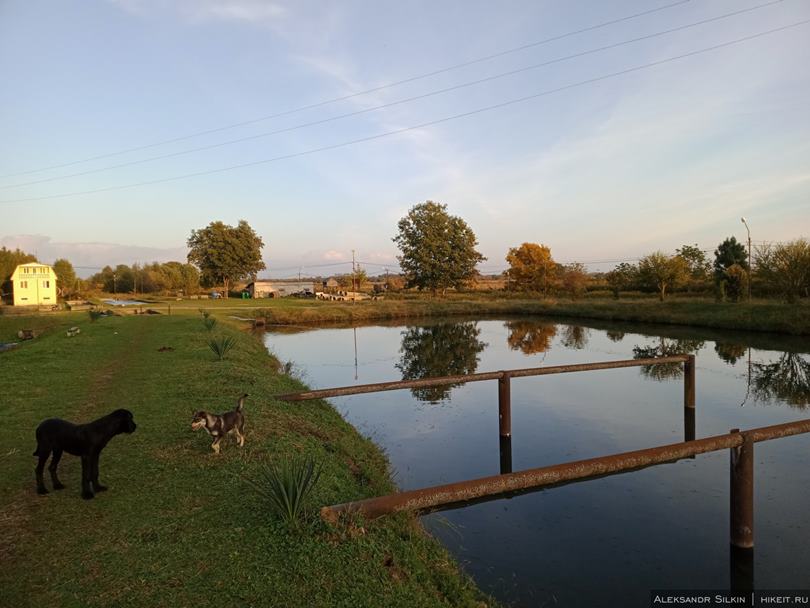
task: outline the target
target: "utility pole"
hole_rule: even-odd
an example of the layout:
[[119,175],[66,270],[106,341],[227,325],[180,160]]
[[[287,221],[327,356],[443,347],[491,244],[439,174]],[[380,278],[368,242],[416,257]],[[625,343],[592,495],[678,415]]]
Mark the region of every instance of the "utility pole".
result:
[[352,249],[352,300],[353,304],[356,303],[356,299],[355,270],[355,251],[356,250]]
[[745,216],[740,219],[745,226],[747,230],[748,238],[748,260],[749,264],[748,275],[748,300],[750,304],[752,295],[752,270],[753,272],[752,263],[751,238],[750,229],[748,225]]

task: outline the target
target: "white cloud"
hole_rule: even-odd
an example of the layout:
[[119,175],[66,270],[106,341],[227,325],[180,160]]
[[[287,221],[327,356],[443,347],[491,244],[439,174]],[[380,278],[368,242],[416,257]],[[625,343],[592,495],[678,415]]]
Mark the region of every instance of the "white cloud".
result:
[[155,14],[168,14],[190,23],[199,23],[217,21],[238,22],[256,25],[275,26],[287,15],[287,9],[279,3],[266,0],[107,0],[133,15],[144,16]]
[[60,258],[68,259],[77,269],[77,275],[85,277],[93,274],[106,265],[113,266],[123,264],[175,261],[186,262],[187,247],[163,248],[148,247],[98,242],[64,242],[52,241],[51,237],[43,235],[10,235],[0,238],[0,246],[12,249],[18,248],[26,252],[34,254],[44,263],[50,263]]

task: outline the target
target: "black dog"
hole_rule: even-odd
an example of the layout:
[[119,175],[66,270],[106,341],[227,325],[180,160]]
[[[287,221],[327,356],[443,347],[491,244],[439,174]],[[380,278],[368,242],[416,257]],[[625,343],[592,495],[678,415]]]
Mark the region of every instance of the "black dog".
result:
[[107,491],[107,487],[100,484],[98,464],[100,452],[115,435],[134,432],[136,428],[132,413],[125,409],[119,409],[90,423],[77,425],[61,419],[46,419],[36,429],[37,447],[33,455],[39,458],[36,470],[37,493],[42,494],[48,493],[43,480],[43,471],[45,463],[53,451],[53,456],[49,468],[54,490],[59,490],[65,487],[57,478],[57,467],[63,452],[82,457],[82,499],[92,499],[95,492]]
[[234,433],[239,447],[244,446],[244,421],[243,404],[249,394],[244,394],[238,399],[236,409],[222,414],[211,414],[205,411],[198,411],[193,415],[191,427],[194,432],[204,428],[214,438],[211,447],[215,454],[220,454],[220,443],[227,434]]

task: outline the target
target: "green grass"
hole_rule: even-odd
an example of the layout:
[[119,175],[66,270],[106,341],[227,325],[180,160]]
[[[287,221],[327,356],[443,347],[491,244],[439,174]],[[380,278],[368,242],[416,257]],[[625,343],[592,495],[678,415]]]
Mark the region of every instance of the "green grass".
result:
[[299,324],[338,323],[395,319],[415,319],[434,316],[475,316],[536,315],[587,318],[604,320],[641,322],[751,331],[763,331],[802,335],[810,334],[810,303],[805,302],[795,305],[766,300],[750,303],[722,303],[696,298],[675,298],[662,302],[652,298],[625,300],[572,300],[501,298],[495,294],[477,295],[465,298],[465,294],[458,294],[448,298],[434,299],[426,297],[397,300],[365,301],[355,303],[301,302],[294,306],[279,304],[272,300],[265,308],[255,311],[254,315],[265,317],[269,324]]
[[[220,320],[219,329],[239,341],[226,361],[214,361],[206,342],[208,335],[196,309],[189,315],[108,317],[91,324],[86,313],[0,318],[0,336],[13,335],[19,326],[45,328],[42,336],[0,355],[0,586],[3,590],[2,606],[172,606],[476,606],[486,601],[438,544],[427,536],[414,518],[402,515],[370,522],[348,521],[333,529],[315,515],[315,507],[386,493],[393,489],[385,458],[378,448],[355,431],[326,403],[287,404],[273,400],[272,395],[304,388],[296,381],[278,373],[278,363],[269,357],[260,341]],[[121,406],[133,410],[138,427],[134,435],[114,437],[101,456],[101,481],[111,488],[90,502],[79,498],[80,464],[76,457],[64,456],[59,474],[67,489],[41,497],[34,492],[34,429],[42,419],[53,416],[79,421],[91,420]],[[244,477],[256,478],[264,465],[292,455],[311,457],[324,466],[299,530],[290,530],[246,484]],[[251,394],[246,403],[246,446],[240,450],[230,438],[223,442],[222,456],[213,456],[208,435],[190,431],[191,414],[198,409],[229,410],[243,391]],[[63,331],[74,324],[82,329],[78,336],[68,339]]]

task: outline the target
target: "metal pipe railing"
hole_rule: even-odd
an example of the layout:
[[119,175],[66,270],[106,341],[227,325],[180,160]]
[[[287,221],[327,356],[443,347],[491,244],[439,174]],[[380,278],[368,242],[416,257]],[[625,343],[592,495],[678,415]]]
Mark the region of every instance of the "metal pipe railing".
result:
[[560,485],[637,470],[723,449],[731,449],[731,542],[734,547],[753,548],[753,443],[810,432],[810,419],[800,421],[758,428],[743,432],[734,429],[728,434],[583,460],[414,490],[363,500],[323,507],[320,516],[329,521],[335,521],[343,513],[358,513],[370,519],[400,511],[437,510],[484,499],[495,499],[515,493]]

